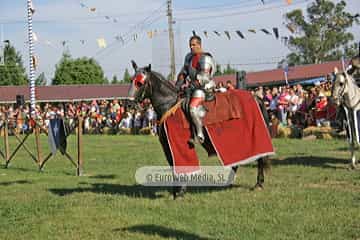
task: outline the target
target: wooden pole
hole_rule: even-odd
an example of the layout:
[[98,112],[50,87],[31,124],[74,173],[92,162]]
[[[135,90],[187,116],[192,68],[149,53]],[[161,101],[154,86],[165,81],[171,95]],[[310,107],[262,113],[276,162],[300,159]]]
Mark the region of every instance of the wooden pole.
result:
[[77,143],[78,155],[77,172],[77,176],[82,176],[83,172],[83,159],[82,150],[83,152],[82,145],[82,130],[83,120],[82,116],[79,116],[78,120],[78,124],[77,129],[78,127],[77,136]]
[[41,154],[40,137],[40,128],[37,123],[35,126],[35,138],[36,142],[37,156],[37,161],[39,168],[39,170],[41,170],[40,165],[41,167],[42,161]]
[[3,119],[4,121],[4,140],[5,156],[6,166],[7,168],[10,153],[9,152],[9,146],[8,129],[8,121],[7,114],[5,111],[4,114],[5,115]]

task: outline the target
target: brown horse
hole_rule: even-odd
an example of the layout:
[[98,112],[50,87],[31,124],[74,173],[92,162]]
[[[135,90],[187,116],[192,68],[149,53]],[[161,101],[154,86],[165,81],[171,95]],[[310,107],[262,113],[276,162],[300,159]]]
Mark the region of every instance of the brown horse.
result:
[[[150,99],[159,120],[173,107],[178,103],[178,94],[176,88],[160,74],[151,70],[151,65],[141,68],[140,69],[133,60],[132,63],[135,73],[133,77],[133,81],[129,90],[129,96],[134,98],[136,102],[141,102],[146,98]],[[174,162],[172,158],[173,150],[169,144],[167,132],[168,130],[163,122],[158,129],[159,139],[167,159],[169,165],[173,167]],[[246,162],[251,162],[257,160],[258,164],[257,170],[258,168],[257,182],[255,186],[256,189],[262,189],[264,182],[264,169],[266,164],[265,161],[267,155],[273,154],[273,152],[267,152],[256,158],[253,158]],[[174,198],[181,196],[185,193],[185,186],[175,187],[174,186],[173,193]],[[206,139],[202,146],[209,152],[209,133],[205,131]],[[261,122],[253,125],[257,129],[265,129],[267,136],[268,134],[262,117]],[[262,142],[254,141],[254,139],[245,139],[255,145],[259,145],[263,144]],[[229,166],[236,172],[238,165],[234,164]],[[244,142],[244,139],[237,139],[238,143]],[[252,101],[256,104],[255,100],[250,95],[250,101]],[[260,128],[262,127],[258,125],[264,125],[264,128]],[[231,129],[232,132],[237,129]],[[272,149],[271,141],[269,139],[271,147]]]

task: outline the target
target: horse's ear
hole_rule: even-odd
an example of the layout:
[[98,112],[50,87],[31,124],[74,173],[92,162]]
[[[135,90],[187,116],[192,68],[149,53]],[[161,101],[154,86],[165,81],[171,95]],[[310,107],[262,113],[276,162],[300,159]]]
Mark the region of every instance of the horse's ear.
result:
[[334,68],[334,72],[336,75],[339,71],[337,67]]
[[132,67],[133,67],[136,72],[138,67],[135,61],[133,60],[131,60]]
[[151,72],[151,64],[150,64],[145,68],[147,70],[145,71]]

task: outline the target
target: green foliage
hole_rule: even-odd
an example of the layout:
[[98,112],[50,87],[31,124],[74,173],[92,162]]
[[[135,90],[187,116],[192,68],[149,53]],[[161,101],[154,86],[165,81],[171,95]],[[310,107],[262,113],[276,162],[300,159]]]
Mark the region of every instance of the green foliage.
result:
[[116,75],[114,75],[112,79],[111,84],[118,84],[119,82]]
[[92,58],[88,58],[84,57],[75,59],[72,59],[68,53],[64,53],[62,58],[58,64],[56,65],[56,69],[54,78],[52,82],[53,85],[80,84],[105,84],[107,81],[105,77],[102,69],[100,65]]
[[15,48],[9,44],[7,44],[4,49],[4,65],[0,65],[0,85],[4,86],[9,85],[24,85],[28,83],[27,77],[25,71],[25,69],[23,65],[22,58],[19,52],[17,52]]
[[123,78],[122,83],[129,84],[127,83],[131,83],[131,76],[127,68],[126,67]]
[[227,75],[231,74],[235,74],[238,70],[237,71],[234,67],[233,69],[229,63],[226,66],[226,68],[222,70],[222,68],[220,64],[217,64],[216,67],[216,71],[214,75],[215,76]]
[[216,73],[215,71],[214,76],[218,76],[222,75],[221,69],[221,65],[220,64],[216,64]]
[[43,72],[37,77],[35,82],[36,86],[45,86],[47,82],[46,77],[44,72]]
[[286,14],[286,19],[288,28],[293,30],[295,35],[290,37],[288,45],[290,50],[292,51],[286,58],[286,59],[290,66],[302,64],[307,64],[320,63],[333,60],[339,60],[342,56],[351,57],[355,55],[357,50],[357,44],[353,42],[354,38],[353,34],[347,31],[355,24],[359,24],[359,20],[356,17],[345,11],[346,4],[344,0],[337,3],[329,0],[315,0],[307,9],[307,16],[305,17],[301,9],[297,9]]
[[235,74],[237,70],[236,69],[231,67],[230,64],[227,64],[227,65],[223,72],[224,75],[233,74]]

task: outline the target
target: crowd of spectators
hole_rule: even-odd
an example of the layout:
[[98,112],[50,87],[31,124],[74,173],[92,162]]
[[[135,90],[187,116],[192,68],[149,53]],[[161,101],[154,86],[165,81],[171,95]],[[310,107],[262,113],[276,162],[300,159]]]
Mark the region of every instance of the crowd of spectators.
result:
[[[147,133],[156,134],[156,122],[157,116],[150,102],[146,101],[139,107],[134,104],[115,99],[116,100],[94,100],[90,102],[62,103],[55,104],[51,103],[47,103],[36,105],[37,121],[45,131],[49,124],[49,119],[57,117],[61,117],[65,119],[70,129],[74,129],[76,124],[75,122],[78,115],[83,116],[84,122],[83,129],[84,133],[102,134],[106,129],[110,129],[112,133],[126,133],[139,134],[142,129],[148,129]],[[331,82],[329,81],[305,87],[299,84],[290,86],[289,85],[272,87],[259,87],[250,91],[259,98],[262,99],[268,112],[272,124],[291,127],[295,126],[303,129],[309,126],[329,126],[335,121],[336,115],[336,107],[327,100],[331,93]],[[13,105],[3,105],[0,109],[0,127],[4,124],[4,116],[7,115],[9,131],[15,131],[19,133],[30,131],[32,127],[29,121],[30,115],[29,105],[16,107]],[[216,87],[216,92],[225,92],[231,89],[235,89],[230,80],[225,83],[219,82]]]
[[[37,122],[45,132],[48,127],[50,119],[59,117],[63,118],[71,130],[75,129],[77,116],[82,116],[84,120],[83,129],[84,133],[101,134],[107,129],[114,133],[128,133],[139,134],[141,128],[147,128],[151,134],[156,134],[156,114],[152,106],[149,102],[145,102],[139,107],[127,101],[126,104],[116,99],[111,101],[105,100],[87,102],[69,103],[58,103],[60,104],[47,103],[35,106]],[[20,106],[9,105],[1,107],[0,114],[0,126],[4,125],[5,115],[8,121],[8,127],[11,133],[14,131],[20,133],[32,131],[32,125],[30,120],[30,110],[28,105]]]

